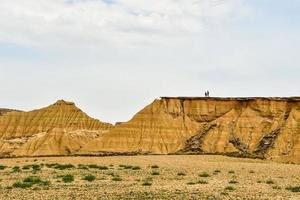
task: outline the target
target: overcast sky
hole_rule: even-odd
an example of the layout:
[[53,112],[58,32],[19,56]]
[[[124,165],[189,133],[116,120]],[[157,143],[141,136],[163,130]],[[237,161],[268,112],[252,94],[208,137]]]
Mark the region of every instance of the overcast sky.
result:
[[49,105],[59,99],[74,101],[80,108],[91,116],[107,122],[127,121],[139,110],[161,96],[203,96],[205,90],[210,90],[211,96],[296,96],[300,94],[300,0],[94,0],[0,0],[0,107],[30,110]]

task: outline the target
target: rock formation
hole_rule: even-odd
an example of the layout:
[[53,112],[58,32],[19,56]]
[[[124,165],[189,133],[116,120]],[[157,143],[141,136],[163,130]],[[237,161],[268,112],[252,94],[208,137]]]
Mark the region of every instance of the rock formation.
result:
[[90,118],[72,103],[60,100],[53,104],[45,108],[27,112],[9,112],[1,116],[0,117],[0,153],[3,155],[33,156],[34,155],[66,155],[78,150],[87,142],[96,136],[112,128],[113,126],[107,123],[103,123],[98,120]]
[[0,154],[10,156],[70,155],[77,154],[145,153],[160,154],[223,154],[247,157],[255,157],[285,162],[300,163],[300,98],[296,97],[284,98],[217,98],[163,97],[156,100],[135,115],[130,121],[116,124],[115,126],[90,118],[72,103],[61,100],[48,107],[30,112],[8,112],[0,117]]
[[0,116],[5,114],[9,112],[15,111],[18,112],[22,112],[20,111],[11,109],[1,108],[0,109]]
[[293,97],[291,98],[214,98],[164,97],[155,101],[134,116],[129,122],[118,125],[114,128],[100,137],[85,146],[81,151],[91,154],[104,151],[131,152],[148,152],[160,154],[173,153],[204,153],[236,155],[248,157],[257,157],[287,162],[293,162],[300,163],[300,98]]

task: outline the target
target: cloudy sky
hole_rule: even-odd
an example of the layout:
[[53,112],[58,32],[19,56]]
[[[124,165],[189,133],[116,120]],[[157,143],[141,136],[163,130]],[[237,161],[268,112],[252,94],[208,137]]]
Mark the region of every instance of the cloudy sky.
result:
[[132,0],[0,0],[0,107],[5,107],[29,110],[49,105],[59,99],[74,101],[81,108],[91,116],[108,122],[127,121],[139,110],[160,96],[203,96],[205,90],[210,90],[212,96],[295,96],[300,94],[300,0]]

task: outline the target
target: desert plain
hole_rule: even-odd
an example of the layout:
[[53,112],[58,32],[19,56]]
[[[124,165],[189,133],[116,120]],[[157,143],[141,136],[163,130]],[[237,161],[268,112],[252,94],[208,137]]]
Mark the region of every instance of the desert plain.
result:
[[273,199],[300,199],[300,165],[286,164],[257,159],[235,158],[216,155],[150,155],[148,156],[118,156],[96,157],[56,157],[8,158],[0,160],[0,199],[8,200],[13,199],[53,200],[68,199],[89,199],[93,200],[108,199]]

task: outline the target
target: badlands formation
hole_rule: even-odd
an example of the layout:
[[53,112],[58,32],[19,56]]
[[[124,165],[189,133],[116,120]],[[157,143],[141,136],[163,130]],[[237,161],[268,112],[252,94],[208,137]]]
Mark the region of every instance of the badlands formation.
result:
[[136,154],[220,154],[267,159],[289,163],[300,163],[300,98],[296,97],[284,98],[243,98],[163,97],[156,100],[135,115],[130,121],[113,125],[89,117],[72,103],[61,100],[48,107],[28,112],[15,111],[0,109],[0,153],[2,157],[26,156],[91,155]]

